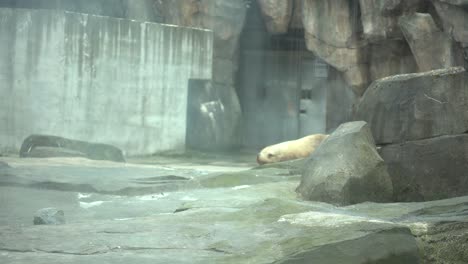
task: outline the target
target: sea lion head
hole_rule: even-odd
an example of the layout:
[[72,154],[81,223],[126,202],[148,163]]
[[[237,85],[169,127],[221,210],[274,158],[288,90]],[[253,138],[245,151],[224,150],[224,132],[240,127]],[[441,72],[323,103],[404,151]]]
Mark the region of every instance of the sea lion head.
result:
[[280,152],[273,146],[269,146],[260,151],[258,155],[257,156],[257,163],[261,165],[268,163],[272,163],[279,162],[283,160],[283,156],[281,152]]

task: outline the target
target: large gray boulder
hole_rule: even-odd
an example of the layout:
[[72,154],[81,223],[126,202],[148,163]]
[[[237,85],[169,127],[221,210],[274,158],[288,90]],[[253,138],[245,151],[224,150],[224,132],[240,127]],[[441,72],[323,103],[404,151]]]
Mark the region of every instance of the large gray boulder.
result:
[[445,136],[397,144],[393,144],[384,146],[378,151],[388,166],[388,171],[392,179],[394,191],[394,199],[397,201],[408,202],[433,200],[468,195],[468,158],[465,153],[468,148],[468,134],[461,135]]
[[435,22],[431,15],[426,13],[414,13],[400,17],[399,22],[400,27],[411,49],[417,63],[420,71],[426,71],[462,65],[462,61],[463,55],[462,51],[451,38],[451,36],[442,31],[437,27]]
[[367,90],[356,107],[355,120],[363,120],[369,123],[377,144],[386,144],[434,137],[442,135],[461,134],[468,130],[468,112],[466,106],[468,95],[466,91],[468,83],[468,75],[463,68],[459,67],[421,73],[398,75],[381,79],[374,82]]
[[301,182],[296,191],[306,200],[319,201],[340,205],[346,205],[359,203],[367,201],[382,202],[389,202],[392,198],[392,183],[387,171],[386,165],[377,152],[372,135],[367,123],[360,121],[344,123],[324,141],[311,157],[303,172]]
[[294,1],[275,0],[258,0],[259,5],[268,31],[273,34],[287,33],[292,15]]

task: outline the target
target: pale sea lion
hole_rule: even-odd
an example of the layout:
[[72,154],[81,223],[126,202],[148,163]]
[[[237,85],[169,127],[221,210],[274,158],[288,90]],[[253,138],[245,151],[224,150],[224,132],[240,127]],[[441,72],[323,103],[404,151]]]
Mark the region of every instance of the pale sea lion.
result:
[[328,137],[328,135],[322,134],[314,134],[295,140],[287,141],[266,147],[262,150],[261,150],[257,156],[257,163],[261,165],[263,164],[279,162],[296,159],[303,158],[310,156],[320,144],[324,140]]

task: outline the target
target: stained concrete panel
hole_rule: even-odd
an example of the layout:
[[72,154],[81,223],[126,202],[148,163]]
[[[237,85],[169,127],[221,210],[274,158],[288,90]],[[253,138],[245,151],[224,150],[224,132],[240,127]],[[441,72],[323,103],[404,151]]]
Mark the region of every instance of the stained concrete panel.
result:
[[51,134],[81,140],[113,144],[123,149],[127,155],[146,154],[167,150],[182,149],[185,145],[187,90],[189,78],[212,79],[212,49],[213,35],[210,31],[159,24],[57,11],[18,9],[0,9],[0,152],[16,151],[25,137],[33,133]]

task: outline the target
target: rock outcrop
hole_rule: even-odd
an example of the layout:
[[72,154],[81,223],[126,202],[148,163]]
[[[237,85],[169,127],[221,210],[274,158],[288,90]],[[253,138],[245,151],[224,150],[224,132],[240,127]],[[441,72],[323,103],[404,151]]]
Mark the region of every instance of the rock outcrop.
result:
[[380,153],[387,165],[393,184],[395,201],[426,201],[454,197],[468,194],[468,187],[466,179],[467,163],[465,154],[468,142],[466,131],[468,131],[468,112],[466,108],[468,76],[467,72],[462,68],[449,68],[422,73],[401,75],[384,78],[373,83],[366,92],[357,106],[355,119],[368,121],[377,143],[381,145]]
[[266,25],[268,32],[273,34],[277,34],[286,33],[288,30],[292,15],[294,1],[272,0],[258,0]]
[[367,201],[382,202],[389,202],[392,198],[392,183],[388,174],[386,166],[383,160],[378,154],[368,125],[364,122],[358,121],[343,124],[325,140],[313,154],[306,165],[302,176],[301,183],[296,190],[304,199],[312,201],[318,201],[341,205],[346,205],[359,203]]
[[443,135],[460,134],[468,131],[468,113],[465,102],[468,100],[466,92],[468,81],[468,73],[462,68],[457,67],[448,69],[437,70],[421,73],[398,75],[381,79],[373,83],[368,89],[357,106],[355,120],[363,120],[369,123],[377,144],[388,144],[435,137]]
[[463,56],[462,52],[452,40],[450,36],[437,27],[431,15],[426,13],[413,13],[413,14],[400,17],[399,22],[400,27],[410,47],[421,72],[462,65],[462,60]]
[[382,147],[379,151],[380,154],[385,161],[392,179],[394,190],[394,200],[408,202],[436,200],[468,195],[468,181],[466,181],[468,168],[468,159],[465,154],[468,144],[468,135],[462,134],[463,135],[444,136],[427,139],[411,141],[404,143],[387,145]]
[[433,3],[442,22],[443,27],[444,31],[452,35],[452,37],[464,47],[468,47],[468,29],[466,26],[468,23],[468,11],[459,6],[448,4],[437,0],[433,0],[432,3]]
[[353,4],[346,0],[333,1],[319,0],[304,0],[303,7],[303,22],[307,49],[343,73],[347,82],[354,90],[358,95],[362,94],[369,82],[368,78],[367,55],[364,44],[360,40],[360,36],[358,33],[360,26],[360,22],[357,18],[357,12],[359,12],[359,7],[356,2],[352,1]]
[[410,48],[406,42],[401,40],[390,40],[388,41],[376,43],[369,46],[369,75],[371,80],[377,80],[386,77],[398,74],[402,74],[412,72],[417,72],[418,68]]

